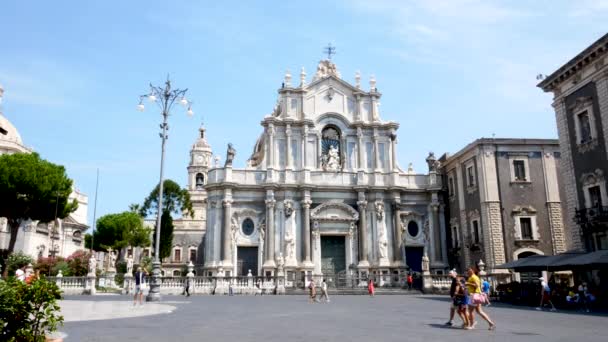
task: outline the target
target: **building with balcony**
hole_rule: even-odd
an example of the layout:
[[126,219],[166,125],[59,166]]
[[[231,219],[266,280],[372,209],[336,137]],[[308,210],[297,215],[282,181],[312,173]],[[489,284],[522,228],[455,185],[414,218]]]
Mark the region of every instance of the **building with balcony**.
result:
[[608,173],[608,34],[606,34],[543,80],[538,85],[544,92],[552,92],[554,96],[553,106],[555,109],[562,159],[561,173],[567,209],[565,219],[568,235],[568,249],[592,251],[608,248],[608,190],[606,180]]
[[509,275],[505,270],[493,268],[498,265],[532,255],[549,255],[565,252],[566,245],[562,213],[563,209],[558,176],[561,172],[558,140],[544,139],[478,139],[453,155],[446,154],[440,158],[442,175],[444,180],[444,196],[448,209],[446,213],[449,258],[451,265],[461,271],[484,260],[489,274],[498,278]]

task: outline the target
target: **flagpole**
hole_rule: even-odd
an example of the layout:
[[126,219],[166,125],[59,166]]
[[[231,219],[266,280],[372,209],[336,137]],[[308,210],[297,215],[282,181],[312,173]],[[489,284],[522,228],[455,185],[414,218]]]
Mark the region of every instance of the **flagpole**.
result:
[[97,197],[98,193],[99,177],[99,168],[97,168],[96,185],[95,192],[94,211],[93,222],[91,236],[91,244],[90,248],[91,252],[91,255],[93,255],[94,232],[95,232],[96,224],[96,217]]

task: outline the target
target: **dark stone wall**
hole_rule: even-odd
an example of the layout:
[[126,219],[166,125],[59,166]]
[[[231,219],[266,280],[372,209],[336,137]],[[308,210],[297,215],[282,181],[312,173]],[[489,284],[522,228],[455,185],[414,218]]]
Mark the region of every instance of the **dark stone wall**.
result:
[[[542,251],[546,254],[552,254],[552,242],[550,225],[546,202],[546,195],[545,180],[542,161],[543,156],[541,151],[535,151],[533,152],[522,152],[527,154],[528,160],[528,170],[530,182],[511,182],[511,176],[510,153],[506,152],[498,152],[497,161],[497,166],[502,209],[505,252],[507,262],[513,260],[513,252],[522,247],[536,248]],[[515,220],[513,216],[513,209],[517,206],[532,206],[536,211],[536,217],[540,242],[523,242],[515,240]]]
[[[581,176],[586,173],[594,172],[597,168],[603,170],[604,174],[608,174],[608,159],[605,144],[598,100],[596,86],[594,82],[590,82],[573,93],[567,96],[565,100],[569,136],[570,140],[578,200],[577,208],[585,208],[584,194],[581,182]],[[592,97],[593,101],[592,105],[596,135],[592,137],[598,140],[597,146],[590,151],[582,152],[578,148],[576,136],[576,131],[574,113],[569,109],[579,97]]]

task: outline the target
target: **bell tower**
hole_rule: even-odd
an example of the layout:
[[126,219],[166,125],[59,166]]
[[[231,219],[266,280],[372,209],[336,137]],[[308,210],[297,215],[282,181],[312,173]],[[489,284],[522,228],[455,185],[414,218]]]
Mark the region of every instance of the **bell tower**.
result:
[[212,155],[212,151],[210,146],[206,139],[205,134],[206,130],[202,124],[199,130],[199,136],[193,145],[190,154],[190,161],[188,167],[188,190],[190,193],[194,211],[194,220],[205,220],[205,216],[204,212],[206,208],[206,191],[204,190],[204,186],[207,182],[207,177],[208,171],[211,166]]

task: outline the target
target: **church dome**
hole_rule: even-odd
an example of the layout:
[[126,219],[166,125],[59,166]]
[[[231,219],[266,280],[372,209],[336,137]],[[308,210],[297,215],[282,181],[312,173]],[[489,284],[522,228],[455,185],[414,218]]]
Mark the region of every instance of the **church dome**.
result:
[[10,142],[22,145],[22,140],[20,135],[18,131],[12,123],[0,112],[0,142]]
[[[23,145],[21,136],[15,126],[4,116],[0,107],[0,154],[8,153],[25,152],[30,152],[32,151]],[[4,92],[4,88],[0,84],[0,105],[1,105],[3,97]]]

